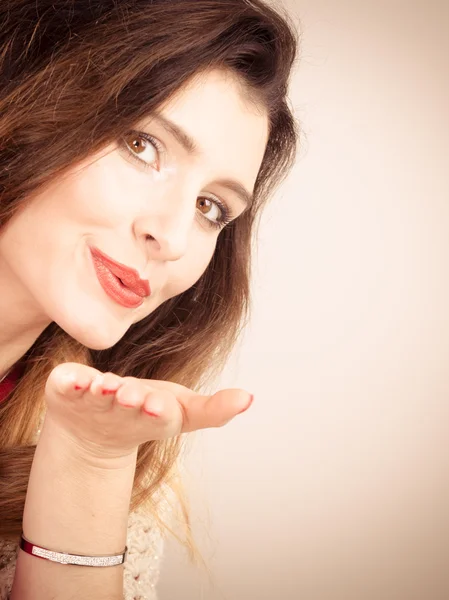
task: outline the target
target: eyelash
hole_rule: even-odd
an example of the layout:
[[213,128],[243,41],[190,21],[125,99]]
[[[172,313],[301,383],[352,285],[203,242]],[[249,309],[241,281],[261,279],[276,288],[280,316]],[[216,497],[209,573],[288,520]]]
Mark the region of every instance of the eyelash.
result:
[[[123,135],[122,142],[124,147],[131,159],[146,170],[153,169],[152,165],[145,162],[136,156],[129,147],[124,138],[129,135],[132,134],[145,140],[153,145],[159,156],[165,152],[163,145],[154,137],[144,132],[131,131],[124,136]],[[204,196],[199,198],[208,200],[216,204],[219,208],[221,212],[221,216],[218,221],[213,221],[203,216],[203,218],[211,228],[221,230],[232,221],[234,217],[230,209],[220,200]]]

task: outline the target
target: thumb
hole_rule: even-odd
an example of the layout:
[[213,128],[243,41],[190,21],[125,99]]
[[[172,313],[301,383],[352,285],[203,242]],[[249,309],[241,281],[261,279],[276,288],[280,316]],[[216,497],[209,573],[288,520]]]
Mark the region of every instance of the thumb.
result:
[[250,408],[254,397],[246,391],[241,389],[223,389],[208,397],[199,395],[192,396],[185,405],[185,418],[183,432],[188,432],[196,430],[216,427],[220,427],[226,424],[236,416],[244,412]]

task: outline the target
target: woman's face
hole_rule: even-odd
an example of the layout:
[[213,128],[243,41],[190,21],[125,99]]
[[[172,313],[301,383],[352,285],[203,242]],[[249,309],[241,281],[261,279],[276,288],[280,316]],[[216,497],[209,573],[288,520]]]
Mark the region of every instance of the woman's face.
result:
[[[0,236],[0,255],[9,272],[8,280],[17,292],[21,308],[41,321],[55,321],[71,336],[91,349],[105,349],[115,344],[132,324],[144,318],[165,301],[187,290],[201,277],[212,257],[226,206],[231,219],[238,218],[246,207],[238,186],[252,193],[264,152],[268,135],[268,120],[265,111],[258,111],[245,100],[236,81],[229,74],[215,71],[204,74],[178,93],[155,115],[137,124],[134,132],[73,168],[39,195],[32,198],[25,208],[14,216]],[[151,291],[137,306],[125,306],[109,295],[99,280],[90,247],[96,248],[118,262],[135,269],[142,279],[148,279]],[[191,147],[182,131],[193,141],[195,148]]]

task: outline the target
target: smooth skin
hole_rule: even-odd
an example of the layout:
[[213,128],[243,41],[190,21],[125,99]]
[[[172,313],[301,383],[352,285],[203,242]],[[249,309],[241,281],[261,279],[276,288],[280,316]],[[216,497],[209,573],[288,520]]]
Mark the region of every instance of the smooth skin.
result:
[[[202,428],[222,426],[251,405],[252,397],[242,390],[222,390],[211,396],[198,394],[183,386],[174,383],[117,376],[111,373],[102,374],[95,369],[74,363],[63,363],[53,370],[46,384],[47,411],[32,466],[24,511],[23,528],[26,538],[48,549],[75,554],[94,555],[108,555],[122,552],[126,543],[128,517],[137,457],[137,444],[149,440],[161,439]],[[70,600],[81,597],[87,600],[123,600],[123,566],[92,568],[58,564],[31,556],[19,550],[11,600]]]
[[74,363],[63,363],[53,370],[46,384],[47,418],[84,453],[92,455],[92,460],[113,458],[124,459],[135,452],[135,447],[149,440],[160,440],[201,429],[222,426],[249,408],[252,398],[246,391],[237,389],[221,390],[211,396],[199,394],[184,386],[167,381],[147,380],[130,377],[120,377],[112,373],[103,374],[94,368]]
[[[195,139],[196,152],[191,153],[154,118],[135,126],[159,139],[166,148],[160,157],[149,145],[141,156],[150,166],[144,169],[117,147],[112,147],[73,169],[64,179],[56,181],[14,216],[0,235],[0,313],[9,315],[0,328],[0,374],[4,374],[29,348],[44,329],[53,321],[88,348],[103,349],[118,343],[130,326],[154,311],[160,304],[190,288],[201,277],[213,255],[220,230],[209,225],[221,215],[214,203],[204,205],[202,197],[223,199],[236,219],[246,208],[239,195],[221,183],[224,179],[236,181],[252,193],[268,138],[268,116],[249,102],[230,75],[215,71],[204,75],[178,92],[160,112]],[[129,511],[138,446],[145,441],[165,439],[186,432],[223,425],[251,406],[251,395],[245,390],[227,388],[208,397],[171,382],[122,377],[74,363],[59,364],[48,377],[45,392],[47,411],[31,469],[23,519],[24,535],[32,542],[53,550],[86,555],[104,555],[122,552],[126,543]],[[11,600],[123,600],[123,567],[93,568],[56,564],[19,551]],[[98,283],[87,246],[94,244],[115,259],[137,269],[142,277],[149,277],[152,294],[138,309],[126,309],[109,298]]]
[[[132,146],[133,135],[114,143],[73,167],[32,198],[8,223],[0,233],[0,315],[9,315],[0,325],[0,376],[23,355],[51,322],[55,322],[72,337],[89,348],[99,350],[109,348],[118,342],[132,325],[146,317],[167,300],[191,288],[204,273],[214,253],[220,230],[213,225],[222,216],[217,200],[225,204],[235,220],[245,211],[245,205],[237,194],[220,183],[224,179],[233,179],[252,193],[262,160],[268,135],[268,119],[265,113],[247,101],[231,75],[214,71],[194,79],[159,110],[160,116],[178,126],[195,141],[195,152],[189,152],[167,127],[151,115],[134,125],[135,135],[149,134],[163,147],[159,150],[141,137],[137,137],[138,150]],[[94,245],[117,261],[137,270],[142,278],[150,279],[151,294],[138,308],[130,309],[119,305],[105,294],[97,279],[88,245]]]

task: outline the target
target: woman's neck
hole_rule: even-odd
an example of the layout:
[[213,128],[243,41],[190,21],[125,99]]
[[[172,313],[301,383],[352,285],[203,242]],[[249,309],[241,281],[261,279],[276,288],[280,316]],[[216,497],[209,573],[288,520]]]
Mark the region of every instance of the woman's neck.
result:
[[[20,360],[33,344],[43,330],[40,331],[29,336],[22,337],[19,339],[14,340],[14,343],[0,345],[0,382],[7,377],[7,376],[13,368],[16,363]],[[1,325],[0,327],[0,333],[1,331]]]
[[42,310],[23,288],[1,259],[0,254],[0,313],[2,317],[0,321],[0,380],[29,349],[40,335],[51,322]]
[[2,375],[0,375],[0,383],[6,379],[6,378],[10,373],[12,371],[12,367],[6,371],[7,372]]

